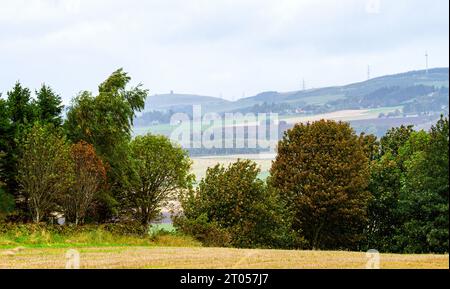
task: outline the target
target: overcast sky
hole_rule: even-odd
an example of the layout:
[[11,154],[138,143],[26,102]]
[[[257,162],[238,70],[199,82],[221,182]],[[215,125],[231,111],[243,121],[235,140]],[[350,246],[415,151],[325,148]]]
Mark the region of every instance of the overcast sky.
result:
[[365,80],[369,63],[374,77],[389,74],[425,68],[425,51],[430,55],[430,67],[449,67],[449,0],[194,0],[0,0],[0,92],[6,93],[17,80],[35,90],[43,81],[53,87],[67,102],[81,90],[96,90],[98,84],[114,70],[122,66],[133,78],[134,84],[141,82],[153,93],[166,93],[172,90],[179,93],[193,93],[235,99],[244,96],[251,96],[263,91],[289,91],[301,89],[303,77],[308,88],[350,83]]

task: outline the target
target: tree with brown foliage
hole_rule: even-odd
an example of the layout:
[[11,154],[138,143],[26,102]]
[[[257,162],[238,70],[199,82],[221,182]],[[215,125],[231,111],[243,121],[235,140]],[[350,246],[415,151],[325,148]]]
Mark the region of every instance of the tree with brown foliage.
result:
[[88,210],[92,208],[97,194],[106,186],[106,171],[104,163],[97,155],[93,146],[83,141],[81,141],[71,146],[71,157],[74,167],[74,179],[75,181],[71,189],[62,194],[61,200],[65,216],[69,221],[76,224],[83,223]]
[[368,180],[368,158],[361,140],[347,123],[322,120],[312,123],[298,124],[292,129],[286,132],[278,147],[278,155],[272,166],[269,182],[288,203],[295,214],[293,225],[295,230],[301,231],[310,248],[319,249],[353,248],[359,239],[366,217],[366,210],[370,195],[367,190]]

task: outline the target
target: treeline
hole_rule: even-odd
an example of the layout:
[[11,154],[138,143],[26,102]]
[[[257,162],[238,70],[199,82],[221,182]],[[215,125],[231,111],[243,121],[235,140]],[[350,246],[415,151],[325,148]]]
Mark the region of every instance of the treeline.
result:
[[161,217],[161,211],[173,205],[173,221],[179,231],[193,236],[205,245],[242,247],[363,250],[376,249],[385,252],[448,252],[448,148],[449,136],[448,119],[442,117],[430,131],[415,131],[410,127],[393,128],[380,140],[371,135],[357,135],[348,123],[328,121],[300,124],[287,131],[278,146],[278,153],[266,182],[257,178],[260,170],[253,161],[241,160],[227,167],[219,165],[209,169],[201,182],[194,188],[195,178],[191,173],[191,161],[186,151],[163,136],[148,135],[131,138],[131,132],[136,112],[143,110],[148,91],[141,86],[129,87],[130,77],[120,68],[99,86],[98,93],[82,92],[72,100],[63,120],[61,98],[46,84],[31,97],[31,92],[19,83],[0,100],[0,220],[15,223],[51,223],[57,218],[65,217],[66,223],[75,225],[111,223],[115,222],[148,229],[148,225]]
[[442,87],[434,92],[430,96],[426,96],[405,104],[403,111],[406,114],[424,114],[432,112],[438,112],[442,111],[448,114],[449,110],[449,87]]
[[371,108],[404,106],[404,113],[410,114],[421,113],[448,113],[449,105],[448,99],[449,95],[448,88],[425,85],[414,85],[412,86],[386,86],[367,94],[365,94],[350,96],[346,99],[342,99],[334,101],[328,103],[334,110],[339,109],[350,109]]
[[174,191],[187,185],[191,177],[188,173],[190,162],[185,152],[178,147],[172,145],[169,140],[156,136],[140,137],[132,140],[131,133],[135,113],[142,110],[148,93],[142,86],[127,88],[130,78],[121,68],[115,72],[99,86],[97,95],[84,91],[75,97],[67,111],[67,117],[63,120],[61,98],[49,87],[45,85],[36,93],[36,97],[32,99],[30,90],[17,83],[12,90],[7,93],[6,99],[0,99],[0,135],[1,167],[0,178],[4,184],[0,193],[0,219],[16,222],[51,222],[56,218],[64,216],[67,223],[79,224],[88,223],[103,223],[118,220],[139,220],[143,225],[158,218],[161,209],[170,198]]
[[134,123],[134,125],[139,126],[145,127],[145,126],[161,124],[170,124],[170,121],[175,112],[171,110],[165,111],[161,111],[156,110],[152,111],[146,112],[140,116],[135,118]]
[[208,170],[206,176],[196,189],[185,193],[181,200],[182,211],[174,220],[177,227],[208,245],[217,246],[357,250],[376,249],[383,252],[408,253],[448,252],[449,199],[448,164],[449,127],[447,118],[442,117],[430,131],[414,131],[412,127],[393,128],[379,140],[373,135],[356,135],[348,123],[321,120],[317,122],[297,125],[286,133],[278,146],[278,155],[272,166],[269,179],[265,183],[257,178],[260,171],[253,161],[239,161],[226,168],[219,165]]

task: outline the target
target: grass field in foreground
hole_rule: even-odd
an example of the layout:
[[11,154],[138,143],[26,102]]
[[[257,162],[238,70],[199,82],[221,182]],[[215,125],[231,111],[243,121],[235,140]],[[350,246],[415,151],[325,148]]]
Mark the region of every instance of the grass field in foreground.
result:
[[[144,247],[88,247],[86,248],[77,248],[80,253],[80,268],[166,268],[195,269],[243,269],[247,268],[256,269],[265,269],[269,268],[278,269],[284,268],[315,269],[343,269],[347,268],[364,269],[368,261],[365,253],[357,252],[298,251],[268,250],[248,250],[221,248],[182,248],[156,247],[152,248]],[[12,251],[0,250],[0,268],[65,268],[66,261],[65,254],[67,249],[59,248],[25,248],[13,254]],[[405,255],[381,254],[380,265],[381,269],[449,269],[449,255]]]

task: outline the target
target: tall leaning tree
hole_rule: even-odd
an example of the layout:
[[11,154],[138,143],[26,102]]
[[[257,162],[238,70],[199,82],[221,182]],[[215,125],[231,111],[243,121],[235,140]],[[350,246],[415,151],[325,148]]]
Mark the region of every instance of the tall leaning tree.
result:
[[83,92],[73,100],[68,112],[64,126],[69,139],[74,143],[84,141],[93,145],[97,153],[108,167],[108,182],[110,190],[104,192],[98,199],[100,207],[98,217],[99,221],[107,220],[118,215],[119,195],[129,187],[132,173],[128,147],[131,137],[133,122],[136,112],[143,110],[145,105],[145,100],[148,94],[148,90],[142,88],[140,84],[134,88],[128,86],[131,79],[127,73],[120,69],[110,75],[99,87],[97,96],[87,91]]
[[289,204],[295,215],[293,226],[296,231],[300,231],[311,249],[328,249],[351,248],[356,245],[360,238],[366,218],[366,210],[370,195],[367,190],[368,182],[368,160],[363,143],[348,124],[340,122],[322,120],[312,123],[298,124],[292,129],[286,132],[278,147],[278,154],[272,166],[269,182]]
[[17,178],[21,195],[26,199],[32,218],[35,223],[41,222],[50,213],[56,208],[58,198],[69,189],[73,181],[73,167],[69,151],[70,148],[64,136],[55,131],[53,126],[36,124],[26,132],[20,147],[20,155],[18,165],[18,174]]
[[161,210],[167,207],[170,201],[175,199],[180,191],[191,188],[192,182],[194,178],[190,173],[191,161],[186,151],[174,144],[166,137],[147,134],[149,135],[136,137],[132,142],[130,147],[134,165],[135,176],[133,184],[124,197],[130,213],[145,226],[158,219],[161,215]]

